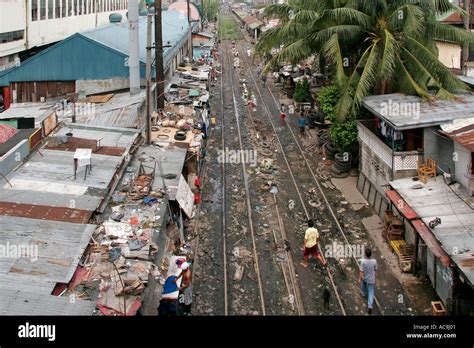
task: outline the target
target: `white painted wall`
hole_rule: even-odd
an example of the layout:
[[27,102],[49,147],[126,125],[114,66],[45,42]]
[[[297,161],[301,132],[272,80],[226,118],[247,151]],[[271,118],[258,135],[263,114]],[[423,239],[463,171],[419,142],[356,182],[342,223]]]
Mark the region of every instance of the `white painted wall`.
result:
[[471,161],[471,152],[459,143],[454,142],[454,150],[457,155],[457,161],[454,162],[455,166],[455,177],[457,182],[463,187],[465,191],[470,193],[470,179],[467,175],[468,167]]
[[[25,5],[26,4],[25,0],[4,0],[0,2],[0,33],[5,33],[25,29],[26,24],[25,19],[26,12]],[[15,53],[24,50],[25,44],[25,39],[6,43],[0,43],[0,57]]]
[[436,41],[436,45],[438,49],[438,58],[446,67],[450,68],[461,69],[461,58],[462,50],[460,45],[456,43],[453,43]]

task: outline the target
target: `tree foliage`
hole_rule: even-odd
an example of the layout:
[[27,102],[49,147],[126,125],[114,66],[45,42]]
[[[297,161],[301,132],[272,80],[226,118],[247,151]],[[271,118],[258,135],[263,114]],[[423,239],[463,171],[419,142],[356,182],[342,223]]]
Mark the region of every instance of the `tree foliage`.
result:
[[295,87],[295,90],[293,98],[296,102],[302,103],[311,101],[310,83],[307,79],[303,79],[299,81],[298,81]]
[[398,92],[414,95],[430,100],[434,98],[447,99],[455,99],[455,93],[467,90],[467,86],[463,83],[438,60],[435,39],[474,44],[474,34],[456,27],[439,23],[436,19],[437,16],[453,11],[465,15],[464,11],[448,0],[317,0],[288,0],[287,4],[269,5],[264,15],[281,19],[281,25],[264,33],[257,45],[257,51],[262,54],[270,52],[274,47],[282,47],[281,51],[273,56],[266,68],[275,63],[298,63],[314,54],[320,54],[328,64],[335,83],[341,91],[335,110],[336,121],[343,122],[348,117],[356,115],[365,96],[375,93],[380,94]]
[[218,0],[202,0],[201,10],[202,12],[202,18],[207,21],[210,22],[214,21],[218,13],[218,11],[219,5]]

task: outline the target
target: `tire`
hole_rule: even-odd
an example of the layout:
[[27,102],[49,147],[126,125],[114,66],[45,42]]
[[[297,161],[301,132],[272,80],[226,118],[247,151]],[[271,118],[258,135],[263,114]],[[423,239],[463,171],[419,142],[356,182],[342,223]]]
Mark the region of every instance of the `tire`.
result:
[[349,171],[342,171],[338,170],[334,164],[331,167],[331,175],[336,178],[345,178],[349,175],[348,172]]
[[344,164],[342,164],[338,162],[334,162],[334,167],[341,172],[348,172],[350,169],[350,163]]
[[178,131],[174,136],[174,139],[180,141],[185,140],[186,138],[186,133],[182,131]]
[[326,151],[334,158],[335,154],[338,153],[337,147],[333,143],[329,142],[326,142],[325,147]]
[[326,159],[330,160],[334,160],[334,154],[331,153],[327,151],[326,147],[324,147],[323,152],[324,150],[324,154],[326,158]]
[[319,136],[319,145],[321,146],[327,142],[328,141],[328,137],[327,132],[326,134],[325,132],[320,135]]

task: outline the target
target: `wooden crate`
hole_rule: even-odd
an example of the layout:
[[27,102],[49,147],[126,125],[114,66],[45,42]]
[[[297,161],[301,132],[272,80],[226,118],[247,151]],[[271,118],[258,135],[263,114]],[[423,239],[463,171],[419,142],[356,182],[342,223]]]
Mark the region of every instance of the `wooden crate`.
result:
[[399,240],[391,240],[390,243],[389,243],[392,250],[393,251],[398,255],[400,255],[400,249],[401,247],[406,245],[406,244],[405,240],[401,239],[397,239]]
[[412,264],[413,264],[411,256],[406,256],[403,255],[399,256],[399,265],[402,272],[409,273],[412,271]]
[[435,316],[445,316],[446,314],[446,310],[442,302],[440,301],[432,301],[431,303],[432,315]]

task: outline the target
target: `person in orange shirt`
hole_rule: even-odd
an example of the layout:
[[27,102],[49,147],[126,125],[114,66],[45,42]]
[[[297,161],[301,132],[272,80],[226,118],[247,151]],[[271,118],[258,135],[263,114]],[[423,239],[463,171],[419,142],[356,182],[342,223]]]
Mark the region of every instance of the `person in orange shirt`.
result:
[[308,228],[305,233],[304,242],[304,251],[303,256],[304,262],[301,263],[302,266],[306,268],[308,265],[308,260],[310,255],[317,259],[321,262],[324,267],[327,267],[327,262],[323,259],[321,254],[320,254],[318,249],[319,237],[320,239],[318,230],[314,227],[314,223],[311,219],[308,222]]

